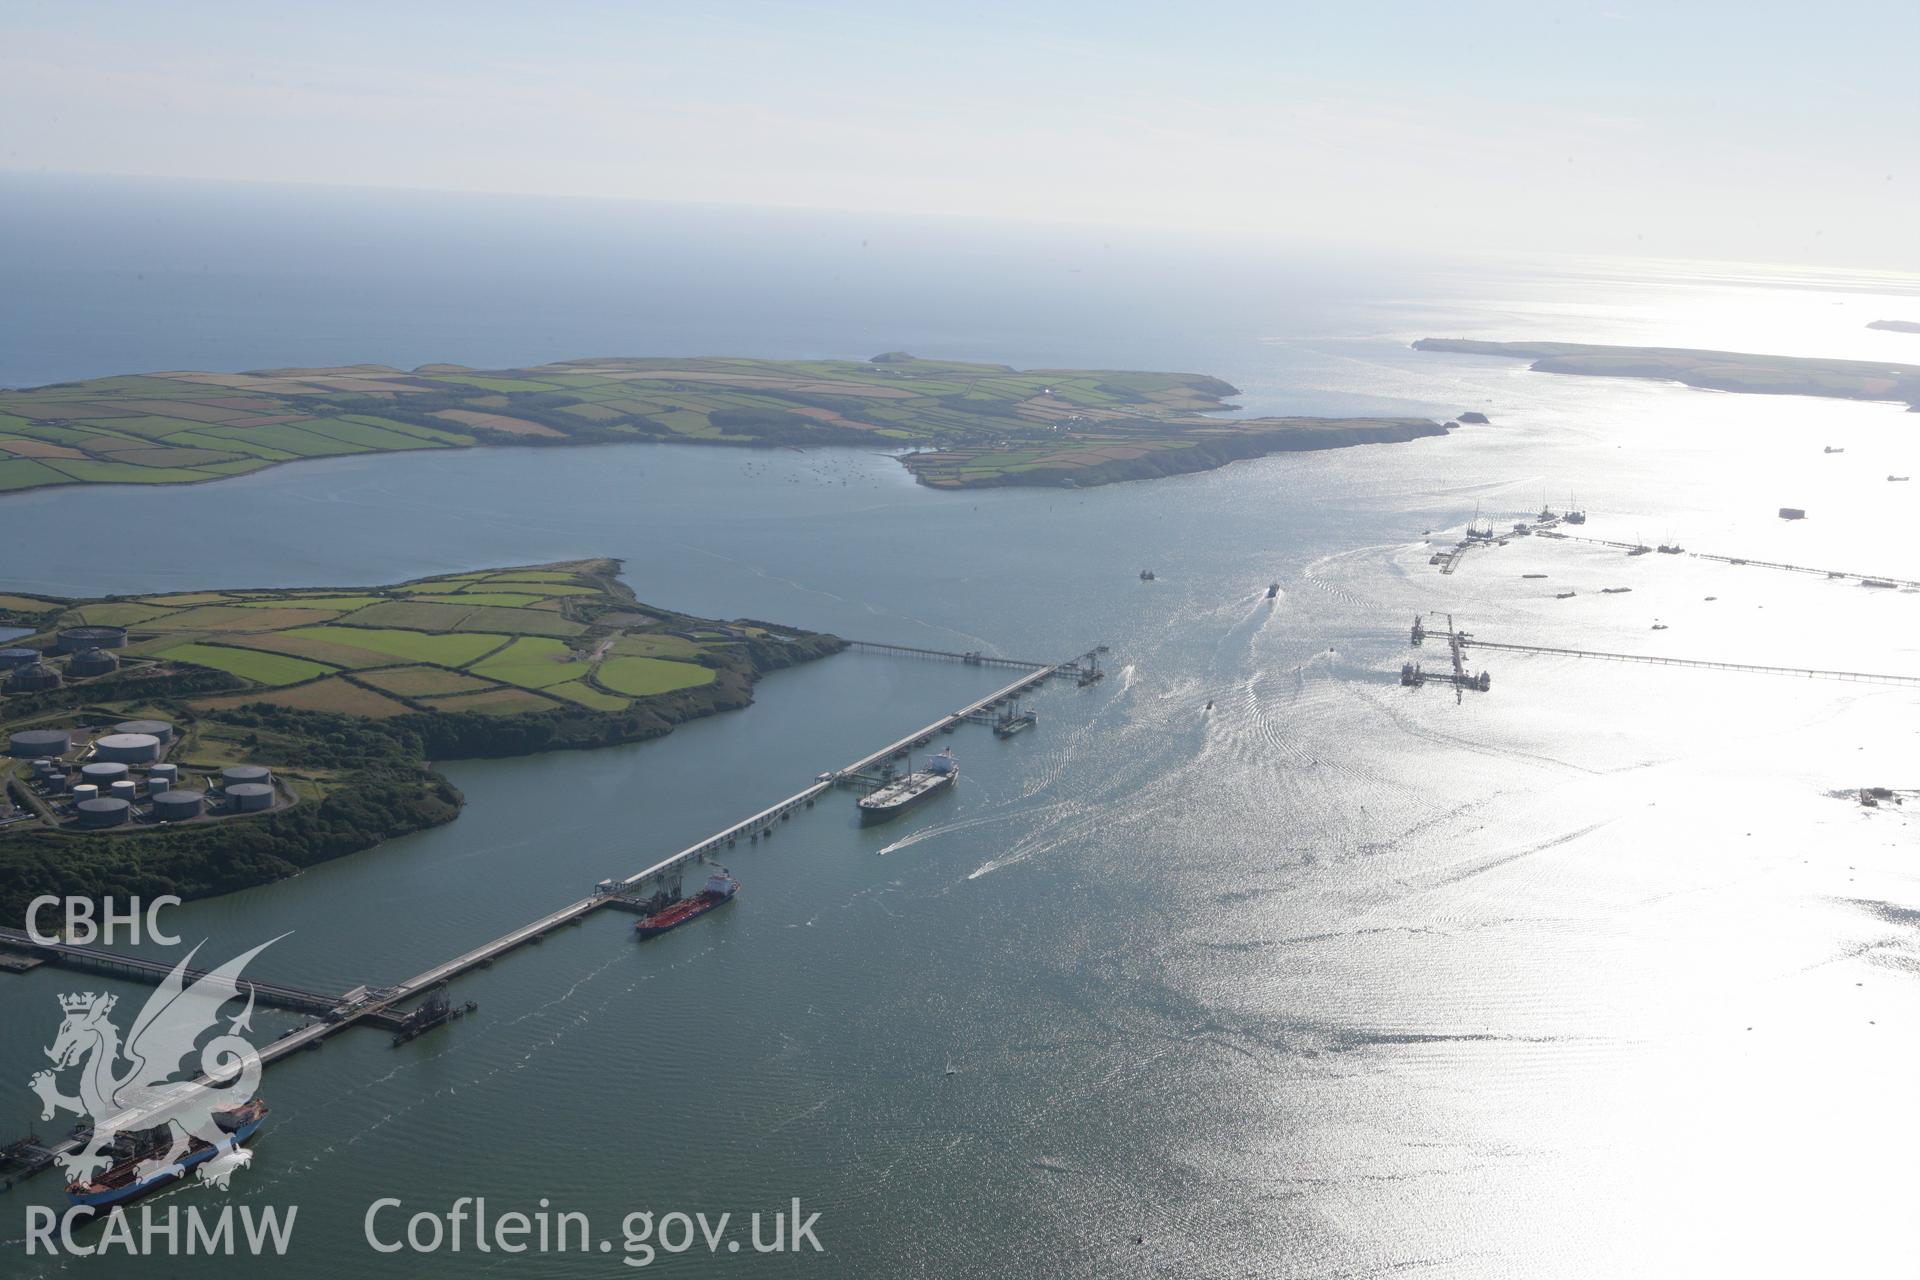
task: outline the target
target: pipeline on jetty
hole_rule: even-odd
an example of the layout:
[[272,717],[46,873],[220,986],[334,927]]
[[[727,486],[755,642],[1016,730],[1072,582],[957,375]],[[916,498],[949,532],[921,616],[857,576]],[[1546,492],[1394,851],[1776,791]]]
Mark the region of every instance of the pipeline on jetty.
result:
[[[1468,645],[1494,650],[1646,664],[1901,686],[1920,686],[1920,675],[1873,673],[1644,654],[1634,654],[1484,640],[1457,628],[1451,614],[1444,614],[1445,630],[1437,633],[1448,642],[1453,670],[1451,676],[1438,676],[1425,672],[1413,662],[1403,664],[1400,683],[1414,687],[1432,680],[1454,684],[1457,700],[1461,689],[1489,690],[1491,677],[1485,671],[1471,677],[1464,667]],[[1409,642],[1417,647],[1437,632],[1427,627],[1424,617],[1414,617]]]
[[1766,664],[1757,664],[1642,654],[1628,654],[1481,640],[1469,637],[1472,643],[1482,648],[1614,661],[1788,676],[1804,678],[1905,686],[1920,686],[1920,675],[1870,673]]
[[[1831,579],[1855,580],[1867,585],[1913,589],[1920,588],[1920,580],[1852,571],[1828,569],[1702,552],[1683,552],[1678,546],[1661,550],[1734,566],[1745,566],[1791,572]],[[1542,535],[1624,550],[1631,554],[1646,550],[1643,545],[1555,532]]]
[[[363,987],[338,998],[289,986],[241,980],[241,987],[253,985],[261,1002],[320,1015],[320,1019],[288,1032],[257,1050],[263,1067],[296,1052],[320,1047],[321,1042],[345,1027],[365,1023],[397,1030],[405,1039],[424,1024],[398,1006],[416,999],[440,997],[447,982],[604,908],[632,908],[637,896],[693,863],[735,843],[742,836],[756,839],[839,784],[872,781],[866,771],[944,730],[991,716],[992,709],[1058,676],[1074,676],[1082,686],[1100,678],[1102,645],[1062,662],[1043,663],[853,640],[849,645],[869,651],[1016,668],[1022,673],[1013,682],[843,767],[820,774],[813,783],[790,796],[627,877],[601,881],[594,892],[390,987]],[[47,960],[156,983],[173,969],[169,964],[90,947],[43,947],[18,930],[0,930],[0,948],[32,952]],[[148,1105],[115,1118],[113,1125],[123,1133],[145,1127],[144,1121],[192,1089],[210,1083],[204,1078],[175,1085]],[[34,1172],[80,1146],[74,1138],[49,1147],[30,1139],[1,1150],[32,1149],[24,1172]]]

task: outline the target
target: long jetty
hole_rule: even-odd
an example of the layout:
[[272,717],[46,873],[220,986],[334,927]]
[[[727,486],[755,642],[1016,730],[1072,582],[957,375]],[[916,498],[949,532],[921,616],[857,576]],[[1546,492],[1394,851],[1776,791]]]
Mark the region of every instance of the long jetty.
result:
[[[173,963],[88,945],[73,944],[57,940],[37,940],[24,930],[0,926],[0,947],[25,953],[31,957],[68,968],[155,983],[162,981],[175,968]],[[351,996],[330,994],[243,977],[236,983],[242,992],[250,992],[258,1003],[303,1013],[329,1015],[350,1002]],[[197,982],[211,970],[191,966],[182,972],[187,983]],[[401,1017],[396,1014],[385,1020],[399,1023]]]
[[1871,673],[1654,655],[1621,653],[1481,640],[1475,637],[1463,635],[1463,642],[1479,648],[1624,662],[1790,676],[1804,678],[1905,686],[1920,686],[1920,676],[1899,674]]
[[[290,1031],[257,1050],[263,1066],[302,1050],[316,1049],[330,1036],[356,1023],[401,1027],[409,1016],[398,1007],[466,973],[606,908],[634,907],[636,893],[746,836],[754,837],[809,806],[837,785],[871,780],[865,771],[1040,685],[1056,675],[1098,676],[1099,647],[1064,661],[1047,663],[863,641],[849,641],[850,648],[1019,669],[1022,673],[1015,681],[841,768],[821,773],[810,786],[625,878],[605,881],[590,894],[389,987],[369,988],[350,997],[333,997],[288,986],[255,984],[261,1002],[323,1015],[319,1020]],[[173,966],[99,949],[64,945],[48,951],[48,958],[122,976],[158,981]],[[116,1117],[112,1127],[124,1131],[147,1127],[172,1099],[211,1082],[205,1078],[183,1083],[150,1106]],[[25,1172],[44,1168],[57,1155],[79,1150],[79,1141],[71,1139],[52,1146],[34,1145],[35,1158]],[[18,930],[0,930],[0,946],[37,946]]]
[[[1645,654],[1635,654],[1484,640],[1457,627],[1451,614],[1445,616],[1444,636],[1448,642],[1454,668],[1451,680],[1457,688],[1477,688],[1485,692],[1490,686],[1490,678],[1484,673],[1476,678],[1467,678],[1464,666],[1468,646],[1503,651],[1635,663],[1901,686],[1920,686],[1920,675],[1874,673]],[[1435,677],[1426,676],[1412,662],[1402,666],[1402,685],[1417,685]],[[1409,641],[1416,647],[1434,633],[1426,627],[1423,617],[1415,615]]]
[[[1677,551],[1693,558],[1736,566],[1745,566],[1792,572],[1831,579],[1847,579],[1899,588],[1920,588],[1920,580],[1853,571],[1828,569],[1712,553]],[[1643,553],[1648,549],[1642,544],[1629,543],[1555,531],[1543,532],[1544,536]]]

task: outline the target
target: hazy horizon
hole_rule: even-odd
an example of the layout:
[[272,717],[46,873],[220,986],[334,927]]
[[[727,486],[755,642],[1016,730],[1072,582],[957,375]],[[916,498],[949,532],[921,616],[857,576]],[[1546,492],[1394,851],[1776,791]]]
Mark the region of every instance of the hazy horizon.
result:
[[1626,4],[1562,14],[1502,3],[1468,3],[1429,13],[1373,4],[1324,13],[1225,3],[1186,11],[1177,25],[1143,6],[985,7],[963,17],[857,3],[822,10],[754,3],[714,12],[593,5],[539,18],[507,6],[338,7],[324,25],[242,6],[209,6],[196,26],[135,6],[27,2],[0,21],[0,109],[16,126],[0,146],[0,170],[570,197],[967,218],[1037,225],[1131,228],[1274,243],[1470,252],[1524,251],[1920,270],[1903,211],[1912,201],[1904,59],[1920,23],[1907,8],[1831,5],[1814,24],[1799,10]]

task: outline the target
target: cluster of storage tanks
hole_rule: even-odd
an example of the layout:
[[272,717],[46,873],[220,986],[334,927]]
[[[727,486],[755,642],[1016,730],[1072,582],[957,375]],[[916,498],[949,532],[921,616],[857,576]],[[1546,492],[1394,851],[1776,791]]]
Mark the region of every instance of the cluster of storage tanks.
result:
[[[79,778],[72,789],[78,825],[92,829],[112,828],[130,822],[141,789],[129,766],[145,765],[146,792],[155,821],[177,821],[202,816],[208,800],[202,792],[182,789],[178,766],[159,761],[165,747],[174,737],[173,727],[163,720],[135,720],[121,723],[93,742],[91,758],[79,768]],[[11,734],[8,746],[11,755],[32,760],[37,780],[64,788],[69,768],[60,759],[73,749],[73,729],[28,729]],[[234,812],[256,812],[272,808],[274,791],[271,771],[261,766],[237,765],[222,769],[220,792]]]
[[[78,626],[61,630],[45,655],[39,650],[22,647],[0,648],[0,673],[5,673],[0,689],[9,694],[23,694],[47,691],[61,687],[65,678],[82,678],[110,674],[120,667],[120,659],[111,651],[124,648],[127,642],[126,628],[105,626]],[[64,670],[46,660],[49,655],[70,654]]]

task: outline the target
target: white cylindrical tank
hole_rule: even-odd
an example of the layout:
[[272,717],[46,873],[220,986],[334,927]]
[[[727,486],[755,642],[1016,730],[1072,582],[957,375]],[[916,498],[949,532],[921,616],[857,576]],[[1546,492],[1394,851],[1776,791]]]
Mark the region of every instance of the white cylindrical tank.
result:
[[109,789],[109,797],[126,801],[130,805],[135,801],[137,792],[136,784],[130,780],[123,779],[112,783]]
[[155,764],[147,771],[149,793],[159,793],[173,789],[178,780],[178,766],[171,764]]
[[73,787],[73,793],[76,803],[97,799],[100,791],[96,785],[89,783],[83,783]]

